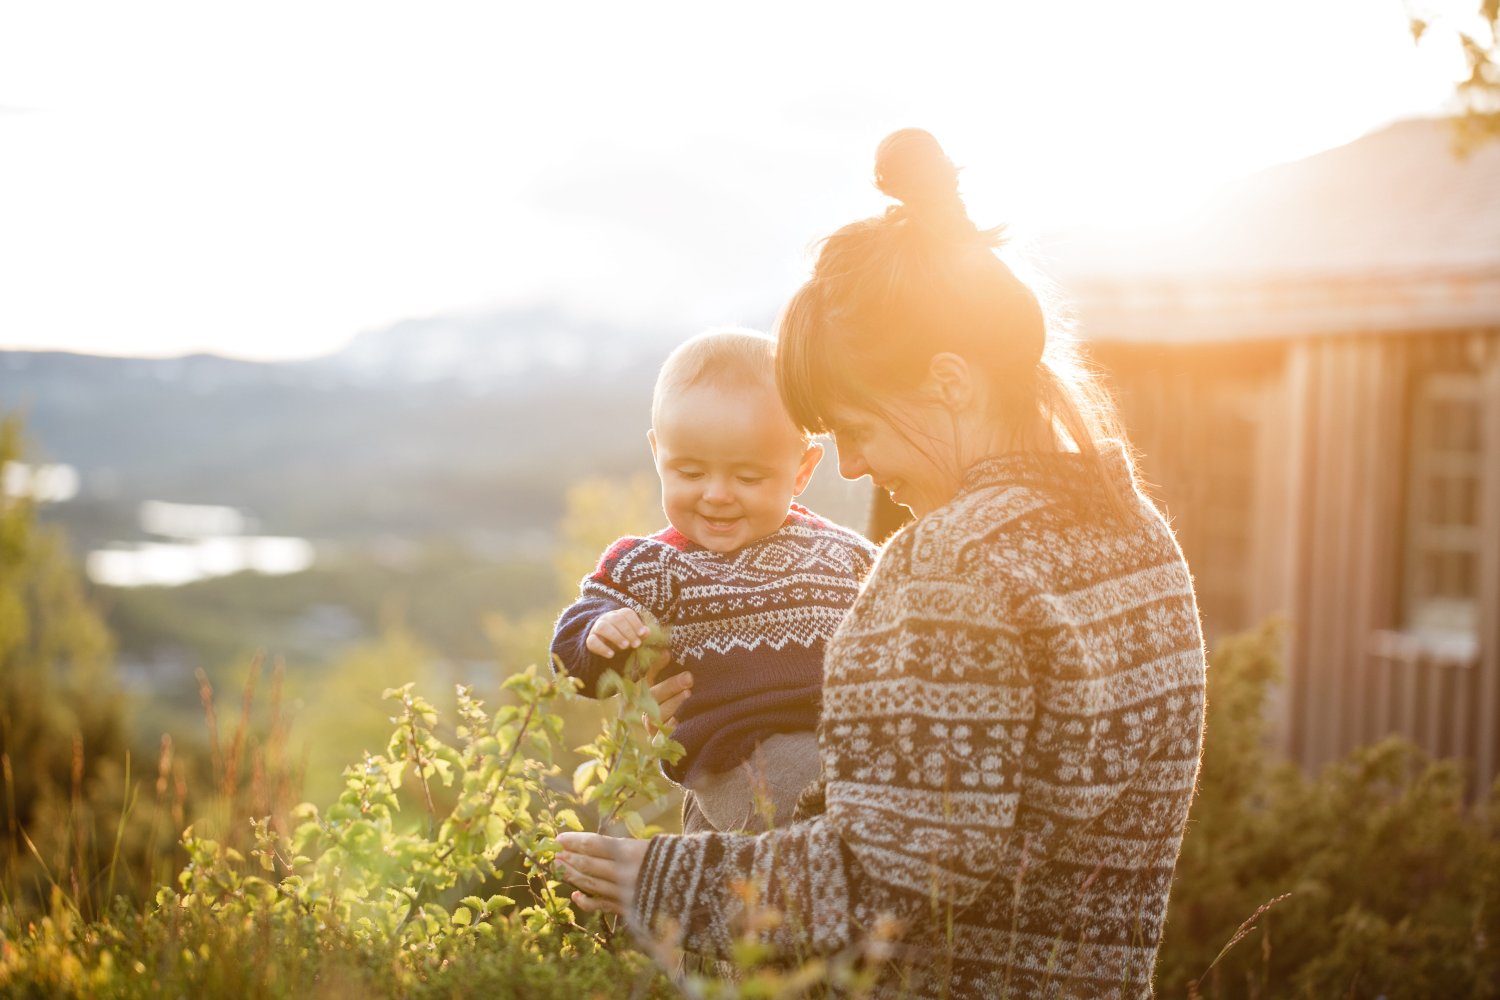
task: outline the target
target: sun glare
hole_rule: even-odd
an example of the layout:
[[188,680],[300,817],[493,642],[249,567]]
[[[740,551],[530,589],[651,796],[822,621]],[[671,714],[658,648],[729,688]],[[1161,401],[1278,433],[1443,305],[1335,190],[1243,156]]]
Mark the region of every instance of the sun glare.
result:
[[[1453,89],[1455,51],[1451,34],[1413,44],[1401,6],[1271,0],[1259,6],[1173,1],[1144,8],[1107,4],[982,9],[938,4],[915,21],[869,6],[767,7],[749,19],[680,4],[649,30],[616,11],[595,10],[584,29],[559,11],[515,15],[484,5],[414,16],[358,7],[303,16],[273,4],[232,25],[206,7],[126,15],[106,6],[84,22],[41,7],[7,14],[0,40],[0,268],[12,279],[0,305],[4,345],[155,354],[207,349],[247,357],[305,356],[333,349],[360,330],[485,303],[569,302],[596,318],[685,329],[725,321],[762,322],[795,279],[806,241],[880,202],[859,184],[880,134],[913,124],[933,131],[965,169],[964,190],[976,217],[1031,230],[1080,225],[1143,226],[1171,218],[1222,181],[1351,140],[1394,118],[1433,108]],[[767,51],[783,56],[776,72],[761,70]]]

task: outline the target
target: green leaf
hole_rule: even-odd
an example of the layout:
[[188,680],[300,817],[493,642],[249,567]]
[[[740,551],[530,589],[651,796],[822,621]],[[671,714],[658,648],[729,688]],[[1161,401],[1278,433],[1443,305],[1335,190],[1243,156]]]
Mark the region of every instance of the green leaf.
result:
[[581,795],[592,780],[599,766],[599,762],[595,760],[587,760],[574,769],[572,785],[575,795]]
[[624,673],[631,678],[638,680],[643,679],[663,661],[670,653],[670,631],[649,615],[645,615],[644,620],[649,632],[643,640],[642,645],[631,652],[624,669]]
[[584,830],[584,826],[574,810],[570,809],[561,809],[555,815],[559,824],[566,825],[569,829],[580,832]]

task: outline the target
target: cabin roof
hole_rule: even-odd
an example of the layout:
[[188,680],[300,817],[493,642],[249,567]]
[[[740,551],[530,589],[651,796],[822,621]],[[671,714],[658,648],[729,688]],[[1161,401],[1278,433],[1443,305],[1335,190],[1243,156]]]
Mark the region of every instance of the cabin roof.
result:
[[1224,189],[1187,218],[1154,231],[1065,233],[1043,243],[1053,269],[1076,305],[1084,339],[1155,342],[1276,337],[1347,332],[1424,331],[1500,327],[1500,141],[1483,144],[1464,157],[1456,153],[1456,131],[1446,118],[1401,121],[1341,147],[1264,170]]

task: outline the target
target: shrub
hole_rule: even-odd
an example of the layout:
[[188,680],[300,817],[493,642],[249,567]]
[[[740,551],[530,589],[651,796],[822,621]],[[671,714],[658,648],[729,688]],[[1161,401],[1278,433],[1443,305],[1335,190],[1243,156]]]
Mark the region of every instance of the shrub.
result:
[[[1187,996],[1191,986],[1212,997],[1500,997],[1500,838],[1494,825],[1500,787],[1483,810],[1465,804],[1463,773],[1457,762],[1432,760],[1410,744],[1394,738],[1356,751],[1313,778],[1270,756],[1262,711],[1267,690],[1280,676],[1280,632],[1271,627],[1220,642],[1210,661],[1206,744],[1200,786],[1176,873],[1166,936],[1156,974],[1162,996]],[[1247,927],[1241,925],[1264,905],[1266,909]],[[1234,939],[1234,945],[1216,962],[1220,948]]]
[[[52,883],[63,885],[78,905],[88,910],[109,896],[112,878],[120,888],[130,880],[130,865],[119,865],[124,803],[125,739],[121,702],[113,671],[111,640],[99,615],[88,603],[61,534],[37,525],[35,505],[27,495],[9,495],[0,487],[0,876],[11,906],[24,911],[46,905]],[[20,430],[15,419],[0,420],[0,471],[21,458]]]
[[438,734],[438,712],[408,684],[385,692],[397,710],[388,746],[345,770],[343,793],[328,807],[299,806],[289,830],[278,830],[271,817],[254,821],[250,854],[187,830],[181,841],[189,859],[174,887],[161,888],[154,907],[141,915],[118,909],[111,920],[87,923],[62,891],[54,892],[50,914],[38,921],[9,920],[0,966],[0,990],[25,995],[135,995],[276,996],[343,995],[355,989],[375,995],[462,995],[479,990],[503,996],[587,996],[596,990],[612,996],[624,975],[647,996],[669,995],[670,988],[648,958],[618,946],[611,925],[593,918],[580,924],[551,869],[559,830],[584,828],[584,816],[618,818],[640,836],[653,834],[634,806],[660,796],[667,784],[656,761],[681,751],[665,734],[644,737],[639,716],[656,711],[644,686],[616,678],[623,708],[584,751],[588,760],[566,781],[553,758],[564,726],[558,706],[572,697],[572,681],[540,675],[534,667],[504,682],[511,702],[491,713],[461,685],[452,742]]

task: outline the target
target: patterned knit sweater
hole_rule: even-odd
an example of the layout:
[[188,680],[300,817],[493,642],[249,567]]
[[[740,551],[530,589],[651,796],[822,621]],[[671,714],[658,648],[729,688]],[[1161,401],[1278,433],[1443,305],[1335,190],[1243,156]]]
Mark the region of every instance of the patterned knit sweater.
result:
[[1148,997],[1174,868],[1199,765],[1206,667],[1192,581],[1171,532],[1152,504],[1132,491],[1123,449],[1102,444],[1110,476],[1132,500],[1128,518],[1109,516],[1099,482],[1079,455],[1008,455],[975,465],[954,500],[895,535],[827,651],[820,737],[825,802],[823,813],[760,836],[724,834],[653,838],[640,873],[632,914],[638,930],[677,935],[689,950],[723,956],[745,924],[740,886],[753,885],[785,918],[763,934],[788,954],[831,953],[858,946],[881,924],[903,929],[877,995],[892,997]]
[[591,697],[603,672],[621,662],[595,656],[585,647],[587,637],[599,615],[625,606],[650,615],[669,628],[672,663],[667,674],[690,669],[694,680],[692,694],[679,712],[674,738],[684,746],[684,757],[666,773],[679,783],[699,768],[710,774],[729,770],[750,757],[756,744],[772,734],[816,729],[825,643],[849,609],[874,560],[875,548],[861,536],[794,504],[779,530],[726,554],[705,549],[670,527],[648,538],[623,537],[605,552],[596,570],[582,581],[580,599],[560,615],[551,650]]

